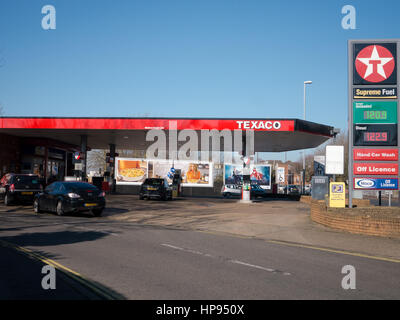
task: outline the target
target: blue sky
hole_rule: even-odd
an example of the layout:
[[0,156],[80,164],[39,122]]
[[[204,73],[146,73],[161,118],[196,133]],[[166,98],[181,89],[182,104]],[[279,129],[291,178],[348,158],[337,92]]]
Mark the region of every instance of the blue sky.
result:
[[[400,1],[335,1],[197,0],[118,0],[114,1],[72,0],[2,0],[0,6],[0,102],[6,116],[122,116],[276,118],[303,118],[303,81],[312,80],[313,84],[308,87],[307,119],[345,129],[347,124],[347,39],[400,38]],[[342,8],[346,3],[356,7],[356,30],[345,30],[341,28]],[[42,17],[41,8],[49,3],[56,8],[56,30],[43,30],[41,26]]]

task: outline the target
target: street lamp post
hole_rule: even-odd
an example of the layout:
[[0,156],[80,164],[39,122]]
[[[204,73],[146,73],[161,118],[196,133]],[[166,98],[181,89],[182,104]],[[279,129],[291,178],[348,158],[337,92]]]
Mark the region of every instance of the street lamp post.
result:
[[[306,193],[305,192],[305,153],[304,150],[302,154],[303,156],[303,166],[302,183],[302,194]],[[312,83],[312,81],[304,81],[304,102],[303,107],[304,105],[304,110],[303,119],[306,120],[306,85],[309,84],[311,85]]]

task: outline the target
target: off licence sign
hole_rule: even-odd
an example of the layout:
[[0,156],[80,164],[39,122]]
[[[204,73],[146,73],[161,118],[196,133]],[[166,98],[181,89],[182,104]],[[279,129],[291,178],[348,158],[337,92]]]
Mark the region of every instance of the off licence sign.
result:
[[373,160],[380,161],[397,161],[398,159],[398,149],[353,149],[353,159],[358,161],[362,160],[373,161]]
[[382,179],[384,178],[354,178],[354,187],[355,189],[376,190],[397,190],[398,188],[398,179],[396,178]]
[[356,175],[398,175],[398,164],[396,163],[355,163],[353,169],[353,174]]

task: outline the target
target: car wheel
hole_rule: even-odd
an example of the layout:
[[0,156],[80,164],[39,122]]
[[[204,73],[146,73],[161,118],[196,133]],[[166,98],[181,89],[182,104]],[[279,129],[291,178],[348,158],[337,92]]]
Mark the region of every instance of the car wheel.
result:
[[5,194],[4,200],[4,204],[5,206],[9,206],[11,203],[11,202],[10,198],[8,194]]
[[58,216],[63,216],[64,214],[63,206],[61,201],[58,201],[57,205],[56,212]]
[[93,209],[92,212],[93,215],[97,217],[100,217],[102,215],[103,209]]
[[231,198],[231,193],[226,193],[224,194],[225,198]]
[[143,195],[139,195],[139,199],[142,200],[144,199]]
[[34,212],[37,214],[41,213],[43,211],[40,210],[39,201],[38,199],[35,199],[33,204]]

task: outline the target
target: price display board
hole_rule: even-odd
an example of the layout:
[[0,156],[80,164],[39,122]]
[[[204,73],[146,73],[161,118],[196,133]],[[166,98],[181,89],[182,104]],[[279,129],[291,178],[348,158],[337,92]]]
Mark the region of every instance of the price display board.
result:
[[354,126],[353,134],[354,140],[354,146],[397,146],[397,124],[358,124]]
[[400,60],[400,39],[385,40],[381,39],[373,40],[348,40],[348,111],[349,153],[348,173],[349,181],[349,207],[352,207],[353,190],[398,190],[399,186],[398,180],[400,163],[398,146],[399,126],[399,112],[398,107],[400,103],[399,96],[400,88],[398,67]]
[[353,123],[393,123],[393,124],[397,123],[397,101],[366,102],[358,101],[353,103]]

